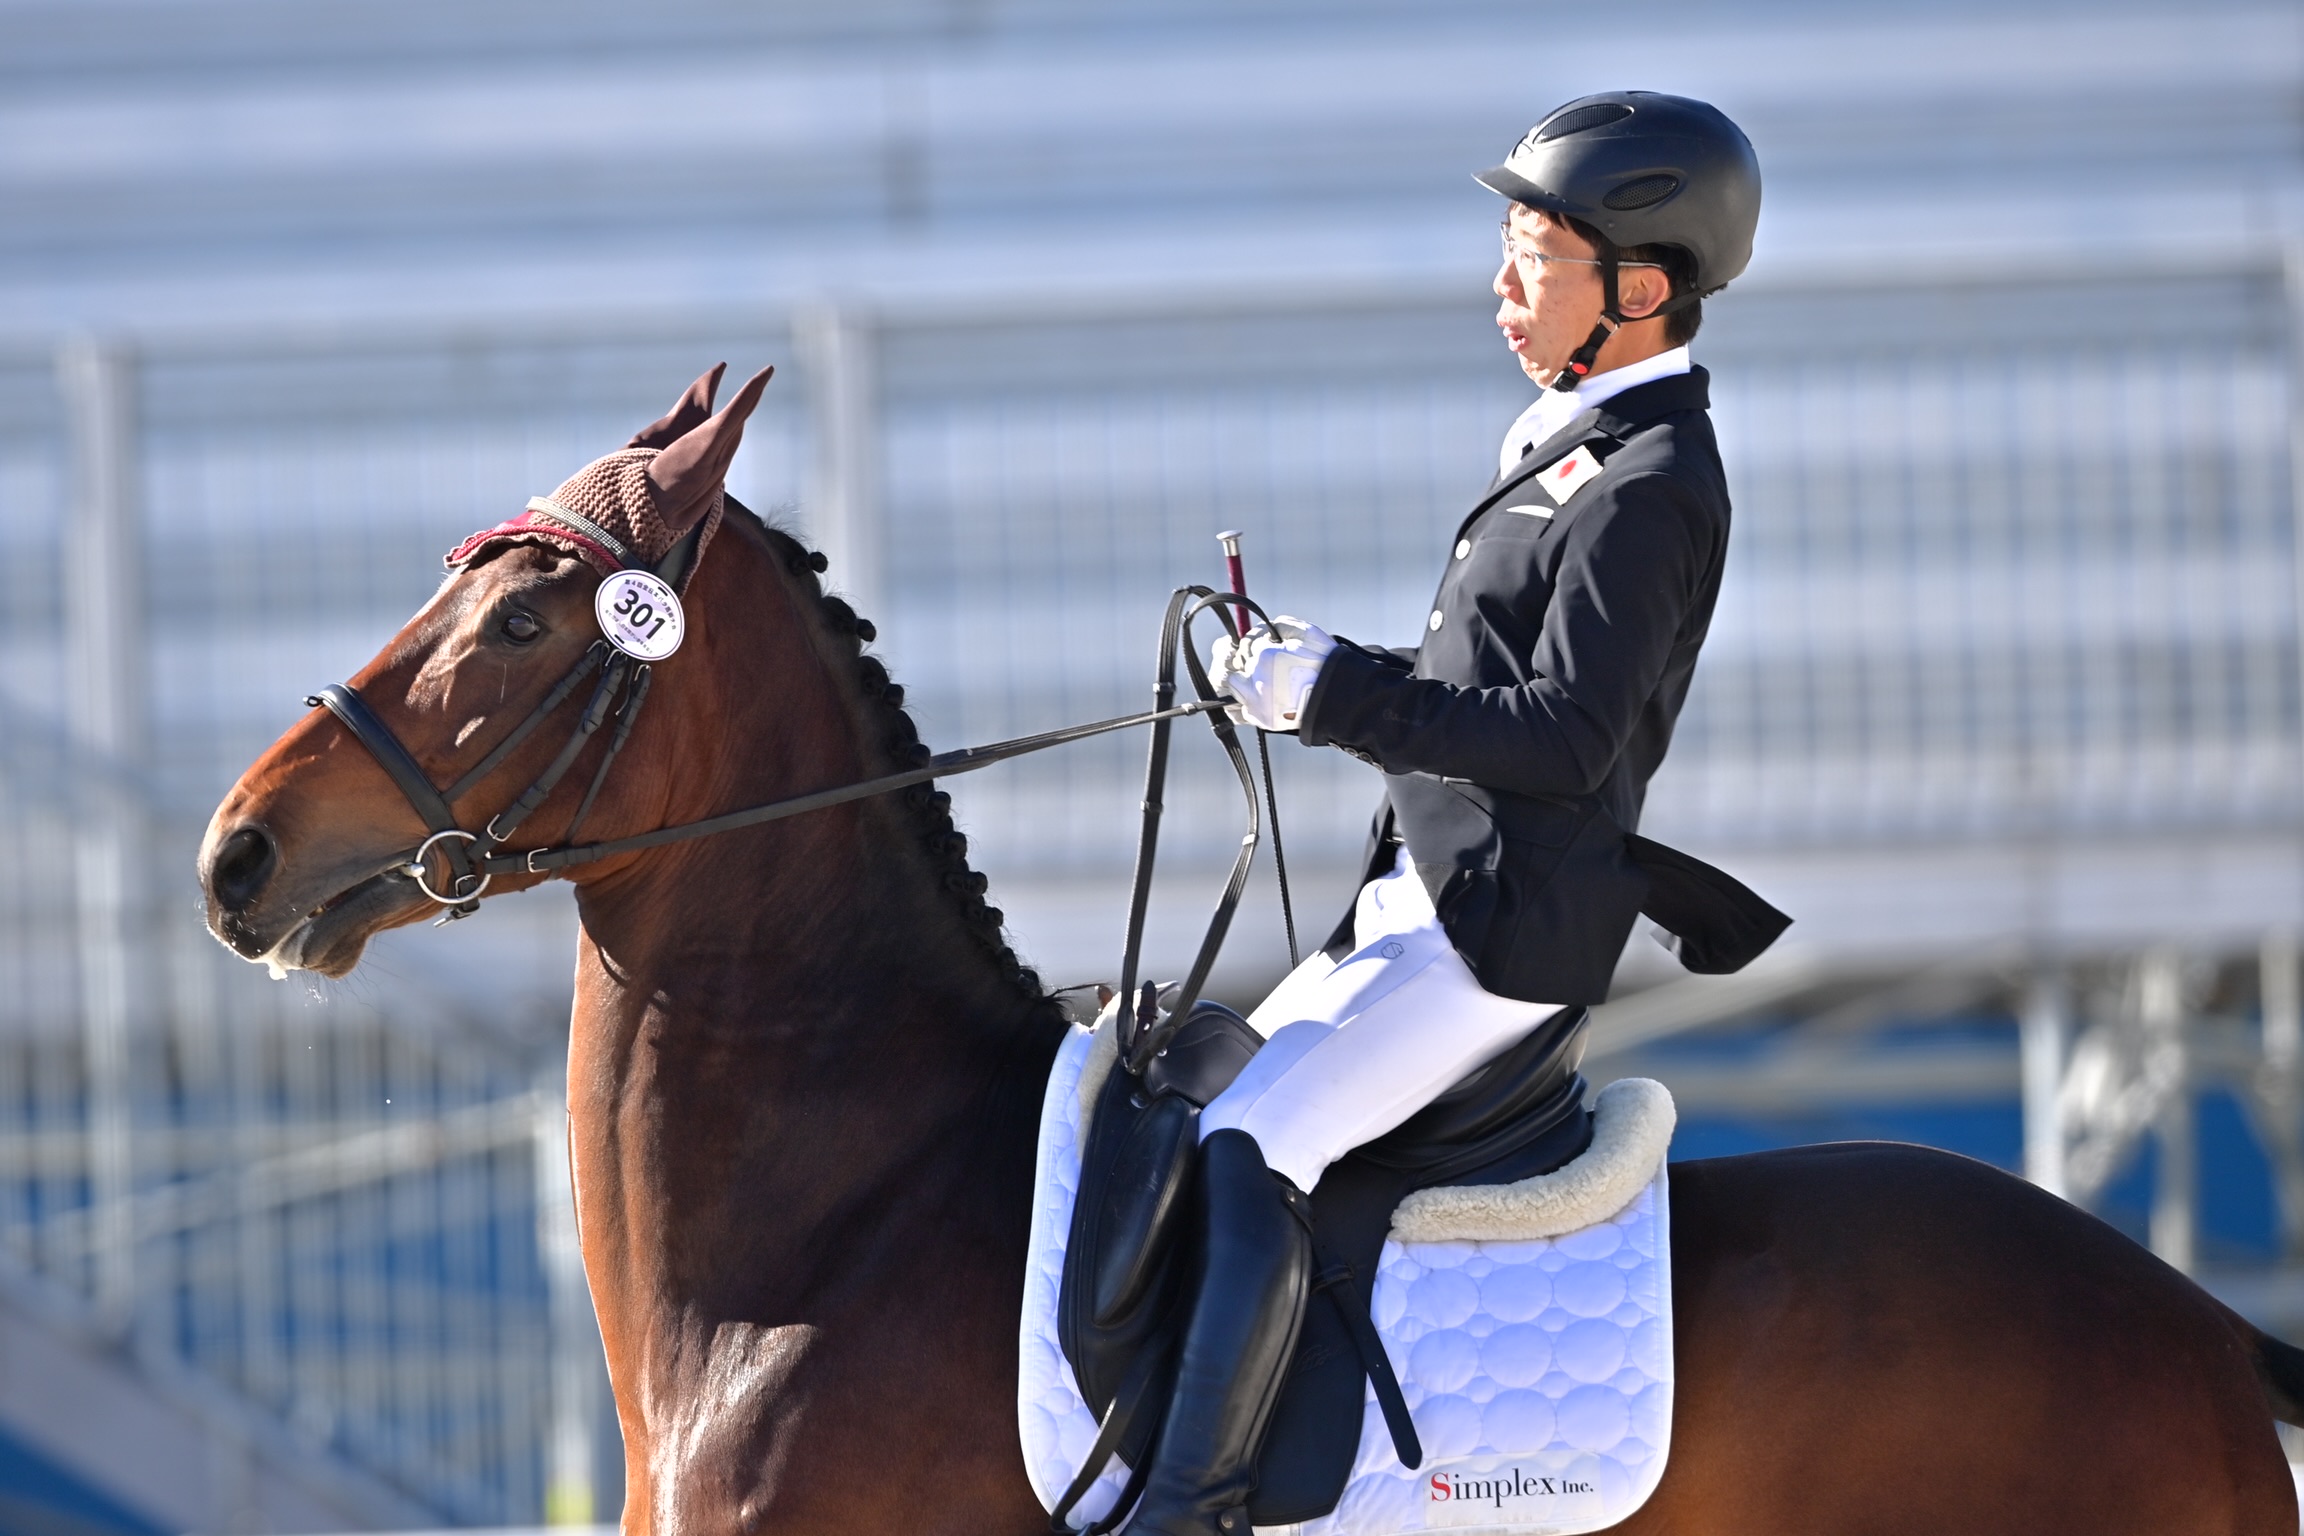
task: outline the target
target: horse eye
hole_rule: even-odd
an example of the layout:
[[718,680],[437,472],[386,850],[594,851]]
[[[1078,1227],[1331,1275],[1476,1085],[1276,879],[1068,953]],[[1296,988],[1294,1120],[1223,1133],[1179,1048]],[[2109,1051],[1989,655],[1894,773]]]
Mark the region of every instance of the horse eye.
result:
[[544,630],[540,621],[527,612],[516,610],[506,616],[500,627],[500,632],[509,640],[518,644],[525,644],[538,638]]

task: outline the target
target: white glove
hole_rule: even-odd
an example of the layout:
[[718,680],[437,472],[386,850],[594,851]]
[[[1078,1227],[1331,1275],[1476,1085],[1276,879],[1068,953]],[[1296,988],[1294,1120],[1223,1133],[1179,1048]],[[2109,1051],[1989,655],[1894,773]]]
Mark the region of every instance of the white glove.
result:
[[1228,712],[1233,720],[1269,731],[1295,732],[1304,703],[1337,642],[1317,627],[1283,614],[1268,628],[1259,625],[1237,640],[1219,634],[1210,647],[1210,681],[1238,701]]

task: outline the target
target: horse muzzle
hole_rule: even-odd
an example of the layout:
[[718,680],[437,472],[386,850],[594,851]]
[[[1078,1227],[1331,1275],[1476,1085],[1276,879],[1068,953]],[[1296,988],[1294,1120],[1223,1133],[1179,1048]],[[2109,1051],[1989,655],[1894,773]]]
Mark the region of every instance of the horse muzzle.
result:
[[[317,879],[297,879],[278,839],[260,823],[246,822],[230,829],[213,828],[198,864],[211,933],[242,958],[268,966],[277,978],[300,968],[339,978],[354,968],[373,933],[431,909],[406,870],[404,855],[381,868],[339,870]],[[314,900],[304,897],[298,888],[330,892]]]

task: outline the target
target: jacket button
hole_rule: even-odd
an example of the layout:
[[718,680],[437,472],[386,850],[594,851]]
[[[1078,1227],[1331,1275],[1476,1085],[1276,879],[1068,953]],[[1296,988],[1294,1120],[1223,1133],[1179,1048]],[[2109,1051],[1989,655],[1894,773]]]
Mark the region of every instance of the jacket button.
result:
[[1471,545],[1468,539],[1462,539],[1455,545],[1454,556],[1458,561],[1467,557],[1471,549]]
[[1428,620],[1428,630],[1435,632],[1441,628],[1444,622],[1442,612],[1436,608],[1431,613]]

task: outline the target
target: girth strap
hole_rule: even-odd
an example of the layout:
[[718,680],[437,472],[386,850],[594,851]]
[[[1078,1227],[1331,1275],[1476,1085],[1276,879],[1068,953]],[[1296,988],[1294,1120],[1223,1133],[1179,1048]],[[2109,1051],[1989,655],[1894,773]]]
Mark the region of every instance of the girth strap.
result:
[[1352,1337],[1392,1439],[1396,1456],[1405,1468],[1416,1470],[1424,1460],[1421,1444],[1395,1372],[1367,1309],[1359,1304],[1353,1268],[1335,1257],[1314,1235],[1314,1256],[1318,1269],[1311,1284],[1314,1294],[1324,1294],[1340,1313]]
[[1308,1234],[1316,1268],[1310,1289],[1313,1294],[1323,1294],[1339,1312],[1350,1333],[1389,1430],[1398,1460],[1411,1471],[1420,1467],[1423,1457],[1421,1445],[1396,1375],[1367,1308],[1359,1303],[1353,1267],[1339,1258],[1321,1238],[1311,1196],[1283,1179],[1281,1185],[1284,1201]]

